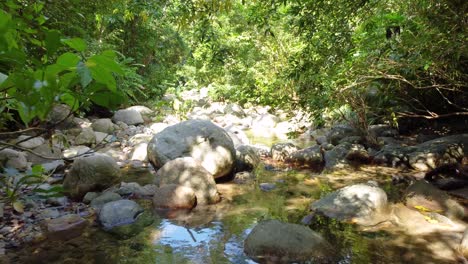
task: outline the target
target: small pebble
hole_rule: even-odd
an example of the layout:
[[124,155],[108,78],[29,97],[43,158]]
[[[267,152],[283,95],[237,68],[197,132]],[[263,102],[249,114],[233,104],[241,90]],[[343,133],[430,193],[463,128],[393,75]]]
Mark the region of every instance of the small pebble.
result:
[[267,192],[272,190],[276,188],[276,184],[272,183],[260,183],[259,186],[262,191],[266,191]]

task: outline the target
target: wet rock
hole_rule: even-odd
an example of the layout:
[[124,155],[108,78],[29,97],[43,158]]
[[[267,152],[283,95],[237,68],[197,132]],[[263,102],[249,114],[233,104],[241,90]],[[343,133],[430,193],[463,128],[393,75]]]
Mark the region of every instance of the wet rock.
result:
[[281,161],[285,161],[291,154],[299,150],[299,147],[291,143],[277,143],[273,145],[271,149],[271,157],[275,160]]
[[250,183],[254,181],[256,177],[255,178],[255,174],[252,173],[247,171],[242,171],[244,172],[239,172],[235,174],[233,181],[234,182],[238,184],[246,184]]
[[465,211],[462,205],[457,202],[449,197],[448,194],[443,191],[436,188],[432,185],[425,181],[421,180],[415,182],[409,186],[405,193],[404,201],[408,207],[413,208],[424,208],[422,209],[434,212],[441,212],[451,218],[459,218],[461,219],[465,217]]
[[134,110],[125,109],[121,109],[116,112],[113,117],[113,121],[117,123],[118,122],[122,122],[128,125],[136,125],[144,123],[144,121],[141,115],[138,111]]
[[321,148],[320,146],[314,146],[308,148],[296,151],[290,154],[287,160],[294,163],[302,165],[306,165],[312,167],[319,167],[323,165],[324,161]]
[[247,237],[244,243],[244,251],[249,257],[258,262],[263,263],[304,263],[308,262],[315,263],[328,263],[333,257],[333,251],[331,245],[326,241],[317,233],[305,226],[281,222],[277,220],[268,220],[258,223]]
[[91,150],[89,147],[83,146],[73,146],[68,149],[66,149],[63,153],[64,158],[71,158],[76,156],[81,155],[90,151]]
[[253,147],[252,147],[248,145],[241,145],[236,148],[236,171],[240,172],[241,171],[251,171],[258,166],[258,165],[261,161],[259,156]]
[[195,160],[189,157],[184,158],[178,158],[168,162],[161,168],[157,171],[155,183],[161,187],[168,184],[182,185],[193,189],[197,197],[197,204],[212,204],[218,202],[220,199],[214,179],[213,175],[211,174]]
[[312,203],[311,208],[313,211],[321,213],[331,218],[334,218],[343,221],[347,221],[352,220],[358,222],[366,220],[370,217],[372,217],[374,213],[383,211],[387,205],[387,196],[384,190],[377,187],[366,185],[368,184],[357,184],[355,185],[348,186],[331,193],[317,201]]
[[124,199],[107,203],[102,208],[98,217],[101,224],[104,230],[123,238],[128,238],[142,231],[144,227],[152,223],[153,219],[149,213],[144,212],[144,209],[134,201]]
[[274,190],[276,188],[276,184],[274,183],[261,183],[260,182],[259,187],[262,191],[268,192]]
[[10,149],[7,148],[0,151],[0,165],[5,168],[10,168],[15,169],[19,171],[26,171],[29,167],[25,153]]
[[327,138],[327,142],[329,142],[334,145],[338,145],[340,141],[344,138],[354,136],[359,136],[359,132],[354,128],[349,125],[345,124],[341,124],[333,127],[326,136]]
[[120,171],[118,166],[114,159],[106,155],[97,153],[90,156],[80,157],[75,160],[69,172],[66,176],[64,182],[64,189],[69,193],[72,198],[81,199],[87,192],[91,191],[102,190],[110,186],[114,183],[120,180]]
[[197,161],[210,173],[216,178],[227,175],[233,170],[235,163],[235,150],[232,140],[226,132],[221,128],[208,121],[200,120],[189,120],[169,127],[154,136],[148,145],[148,159],[155,169],[159,169],[166,163],[171,160],[181,157],[191,157]]
[[114,201],[121,200],[122,198],[119,194],[112,192],[105,192],[96,197],[90,202],[90,206],[94,208],[99,210],[107,203]]
[[83,128],[81,132],[79,133],[75,139],[75,144],[78,145],[85,145],[90,146],[96,143],[96,136],[94,132],[91,128]]
[[23,141],[24,142],[19,143],[18,145],[21,147],[29,149],[33,149],[43,144],[44,144],[45,140],[43,137],[34,137],[28,140],[24,141],[23,140],[24,140],[31,137],[26,135],[22,135],[18,137],[16,141],[19,142],[19,141]]
[[51,219],[47,221],[47,226],[48,236],[53,239],[58,240],[68,240],[80,236],[83,232],[83,231],[87,226],[87,221],[78,215],[74,214],[68,214],[55,219]]
[[176,209],[192,209],[197,204],[197,199],[195,193],[193,189],[185,186],[172,184],[168,184],[161,187],[156,190],[153,197],[153,205],[155,208]]

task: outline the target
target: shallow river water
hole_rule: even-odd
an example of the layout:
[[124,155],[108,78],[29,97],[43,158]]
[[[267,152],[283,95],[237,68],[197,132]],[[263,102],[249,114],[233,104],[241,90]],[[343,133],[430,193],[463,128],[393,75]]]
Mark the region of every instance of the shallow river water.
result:
[[[218,183],[218,189],[223,198],[219,204],[203,207],[198,207],[191,212],[169,215],[170,220],[153,213],[154,222],[138,234],[128,239],[121,239],[102,231],[96,226],[90,226],[81,236],[65,242],[47,240],[42,243],[30,246],[18,251],[8,251],[6,259],[11,263],[189,263],[256,263],[243,254],[243,241],[258,221],[265,219],[277,219],[293,223],[300,223],[301,219],[308,214],[308,207],[312,201],[337,188],[353,183],[377,180],[389,195],[390,200],[397,200],[400,192],[389,183],[390,173],[383,168],[369,167],[357,171],[343,171],[332,174],[318,174],[308,171],[285,170],[277,171],[268,171],[261,169],[256,171],[258,176],[255,182],[243,185],[231,183]],[[375,230],[359,231],[355,226],[322,219],[310,227],[319,232],[334,245],[339,259],[338,263],[450,263],[443,260],[434,259],[424,244],[398,233]],[[257,187],[260,182],[276,183],[277,188],[269,192],[262,191]],[[138,200],[140,204],[151,210],[151,200]],[[147,177],[140,175],[141,182],[145,183]],[[135,179],[140,178],[133,173],[130,178]]]

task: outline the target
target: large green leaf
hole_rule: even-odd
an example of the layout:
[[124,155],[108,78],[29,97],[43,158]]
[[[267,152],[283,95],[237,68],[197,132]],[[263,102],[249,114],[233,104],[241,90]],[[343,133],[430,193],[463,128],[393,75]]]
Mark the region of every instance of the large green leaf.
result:
[[69,39],[62,39],[62,42],[71,48],[79,52],[83,52],[86,48],[86,43],[83,39],[79,38],[73,38]]
[[93,79],[102,84],[106,85],[108,89],[115,92],[116,90],[116,82],[111,72],[106,70],[105,68],[98,66],[91,66],[93,67],[89,67],[89,69],[92,75]]
[[71,68],[76,67],[80,59],[76,54],[70,53],[67,52],[67,53],[62,54],[57,60],[56,64],[62,66],[66,68]]
[[93,55],[88,61],[88,63],[96,66],[97,67],[101,67],[105,69],[107,71],[113,72],[117,74],[122,75],[124,74],[124,72],[120,65],[116,62],[114,58],[109,56],[103,55]]
[[90,71],[86,65],[82,62],[79,62],[77,66],[77,72],[80,77],[80,82],[83,88],[87,87],[92,80],[92,76]]
[[46,32],[45,42],[45,46],[47,51],[48,56],[50,56],[56,52],[61,45],[60,39],[61,33],[57,30],[50,30]]

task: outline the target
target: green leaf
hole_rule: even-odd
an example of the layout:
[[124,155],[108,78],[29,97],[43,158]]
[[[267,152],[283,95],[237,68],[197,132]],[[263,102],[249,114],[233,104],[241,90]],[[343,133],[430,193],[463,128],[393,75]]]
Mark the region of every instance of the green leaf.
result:
[[86,65],[82,62],[79,62],[77,66],[77,72],[80,78],[80,82],[83,88],[86,88],[92,80],[92,76],[90,71]]
[[124,74],[124,72],[120,65],[116,62],[114,58],[109,56],[103,55],[96,55],[91,57],[88,61],[88,63],[95,65],[97,66],[95,67],[102,67],[109,71],[113,72],[117,74],[122,75]]
[[23,203],[19,201],[14,201],[16,202],[12,202],[14,203],[12,204],[15,211],[19,213],[24,213],[24,207]]
[[38,164],[37,164],[33,166],[32,165],[31,172],[34,175],[42,175],[42,174],[44,171],[44,169],[42,165]]
[[76,67],[80,59],[76,54],[70,53],[67,52],[67,53],[62,54],[57,60],[56,64],[60,65],[67,68],[71,68]]
[[88,67],[92,74],[92,77],[98,82],[105,85],[110,90],[115,92],[116,90],[116,82],[111,72],[110,72],[103,68],[98,66],[93,66],[95,67]]
[[79,52],[81,52],[85,50],[87,46],[84,40],[80,38],[73,38],[69,39],[62,39],[62,42],[71,48]]
[[78,101],[72,94],[68,93],[65,93],[61,95],[60,98],[61,101],[66,104],[72,108],[72,110],[76,110],[79,106]]
[[61,45],[60,38],[61,33],[57,30],[50,30],[46,32],[45,43],[46,49],[49,56],[55,53]]

